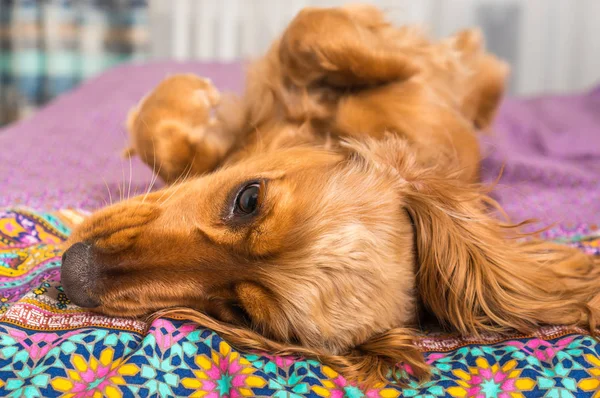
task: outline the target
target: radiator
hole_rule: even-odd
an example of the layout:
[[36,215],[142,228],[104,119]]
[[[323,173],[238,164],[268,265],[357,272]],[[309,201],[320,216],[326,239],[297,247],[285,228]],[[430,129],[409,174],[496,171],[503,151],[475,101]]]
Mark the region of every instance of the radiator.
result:
[[[479,26],[484,32],[489,49],[511,64],[512,70],[509,91],[515,95],[534,95],[544,93],[565,93],[585,90],[600,82],[600,0],[372,0],[362,2],[377,5],[386,11],[390,19],[397,24],[418,24],[423,26],[435,37],[446,36],[464,27]],[[308,6],[332,6],[345,4],[347,1],[303,0],[150,0],[150,18],[152,53],[154,58],[171,58],[182,60],[230,61],[260,56],[271,42],[301,8]]]

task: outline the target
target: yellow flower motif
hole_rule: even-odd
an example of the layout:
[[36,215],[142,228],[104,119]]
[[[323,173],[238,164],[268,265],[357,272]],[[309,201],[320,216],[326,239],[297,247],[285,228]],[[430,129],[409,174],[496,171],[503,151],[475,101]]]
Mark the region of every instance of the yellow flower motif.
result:
[[223,396],[237,397],[254,395],[251,388],[256,387],[260,388],[265,386],[266,382],[263,378],[252,375],[254,371],[249,361],[241,356],[237,351],[232,350],[231,345],[221,341],[218,352],[213,351],[210,358],[204,355],[200,355],[195,358],[195,362],[201,370],[197,370],[193,371],[195,378],[186,378],[182,379],[183,386],[189,389],[195,390],[191,397],[205,397],[209,398]]
[[74,355],[71,362],[75,369],[67,369],[67,378],[60,377],[54,379],[51,383],[54,389],[63,393],[65,397],[80,397],[87,396],[116,398],[123,396],[120,390],[117,386],[127,384],[122,376],[131,376],[138,373],[139,369],[136,365],[130,364],[124,364],[122,359],[114,360],[114,352],[113,348],[109,347],[102,351],[98,359],[91,356],[88,362],[84,357],[78,354]]
[[509,361],[501,367],[496,363],[491,366],[485,358],[478,358],[476,361],[476,367],[469,367],[467,372],[460,369],[453,370],[453,374],[458,377],[457,381],[458,386],[450,387],[446,391],[453,397],[492,396],[516,398],[525,397],[521,392],[530,390],[535,386],[535,382],[531,379],[527,378],[519,378],[520,371],[516,370],[517,362],[514,360]]
[[578,382],[578,387],[585,391],[596,392],[593,396],[595,398],[600,398],[600,359],[595,356],[590,354],[586,354],[585,357],[588,362],[595,366],[592,368],[586,371],[594,377],[583,379]]
[[322,397],[330,398],[337,398],[349,396],[363,396],[372,397],[376,396],[384,398],[393,398],[398,397],[402,394],[397,390],[393,388],[386,388],[386,384],[382,382],[378,382],[373,385],[373,388],[366,391],[363,391],[355,385],[349,383],[346,379],[333,369],[327,366],[323,366],[321,369],[324,375],[330,379],[321,379],[322,386],[315,385],[311,388],[313,392]]
[[33,293],[37,295],[41,295],[45,293],[47,291],[46,289],[42,287],[39,287],[35,289],[34,288]]

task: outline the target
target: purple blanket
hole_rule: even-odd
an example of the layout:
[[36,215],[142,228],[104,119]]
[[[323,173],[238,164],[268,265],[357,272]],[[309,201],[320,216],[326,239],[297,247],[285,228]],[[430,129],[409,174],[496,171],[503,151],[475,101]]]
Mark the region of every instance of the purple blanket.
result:
[[92,210],[123,197],[145,192],[151,179],[150,169],[134,157],[131,162],[122,157],[121,152],[127,145],[127,134],[124,124],[128,111],[164,78],[171,74],[190,72],[209,77],[223,91],[239,91],[242,86],[243,71],[240,64],[194,63],[181,64],[170,62],[121,66],[85,83],[75,90],[60,97],[29,119],[0,131],[0,207],[22,205],[41,210],[47,210],[71,207]]
[[[30,119],[0,131],[0,206],[24,205],[41,210],[71,207],[93,210],[110,201],[145,191],[150,178],[150,170],[135,158],[130,162],[119,156],[127,141],[124,123],[127,112],[136,102],[168,74],[190,72],[210,77],[222,91],[240,91],[244,72],[240,64],[155,63],[144,65],[127,65],[112,70],[58,99]],[[587,94],[561,97],[547,97],[523,100],[507,99],[502,108],[492,136],[482,136],[482,144],[488,156],[483,167],[485,181],[493,181],[503,163],[505,167],[504,175],[495,194],[515,221],[531,217],[539,218],[543,223],[600,223],[600,88]]]
[[500,184],[495,193],[496,197],[516,222],[526,218],[536,218],[544,224],[553,223],[583,223],[594,224],[600,222],[600,87],[588,93],[568,96],[543,97],[531,99],[507,100],[501,109],[492,135],[481,139],[487,158],[482,165],[486,181],[493,181],[503,163],[505,167]]

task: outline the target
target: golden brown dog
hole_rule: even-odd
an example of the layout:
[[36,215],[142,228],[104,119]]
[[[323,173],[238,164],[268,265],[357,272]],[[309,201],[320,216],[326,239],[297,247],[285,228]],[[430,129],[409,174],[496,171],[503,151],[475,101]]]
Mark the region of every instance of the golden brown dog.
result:
[[136,108],[129,121],[133,150],[172,185],[163,190],[134,198],[98,211],[74,231],[63,259],[62,282],[73,303],[111,315],[140,316],[156,313],[186,316],[216,330],[237,347],[314,356],[354,379],[368,383],[384,377],[398,362],[408,364],[416,376],[424,376],[428,369],[414,343],[419,314],[430,313],[445,327],[463,334],[512,330],[530,332],[542,324],[582,325],[593,329],[600,312],[600,263],[576,250],[545,242],[520,240],[516,226],[509,226],[493,217],[494,202],[476,182],[480,158],[475,131],[489,126],[502,94],[507,67],[483,50],[479,32],[467,30],[441,42],[431,42],[415,29],[390,26],[379,11],[370,7],[303,10],[291,23],[280,39],[248,70],[246,91],[242,99],[226,98],[219,104],[211,83],[193,76],[175,76],[166,80]]

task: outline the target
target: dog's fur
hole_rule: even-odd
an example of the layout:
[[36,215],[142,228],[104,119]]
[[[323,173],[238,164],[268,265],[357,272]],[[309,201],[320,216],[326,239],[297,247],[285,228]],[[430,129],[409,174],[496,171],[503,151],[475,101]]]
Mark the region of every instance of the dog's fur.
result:
[[[317,357],[352,379],[367,383],[384,379],[388,370],[403,362],[414,376],[425,376],[428,369],[413,341],[420,314],[429,313],[445,327],[463,334],[516,330],[529,333],[544,324],[582,325],[593,330],[600,311],[600,262],[575,250],[550,243],[519,239],[518,226],[506,225],[491,214],[497,206],[476,181],[480,158],[475,131],[489,127],[502,94],[507,66],[483,51],[480,33],[468,30],[440,42],[431,42],[415,28],[395,28],[372,6],[305,10],[298,15],[264,57],[250,66],[244,98],[226,98],[214,109],[215,121],[207,122],[208,108],[218,102],[209,83],[193,76],[174,76],[165,81],[132,113],[129,124],[134,151],[173,186],[99,210],[73,232],[61,275],[68,295],[75,302],[110,315],[139,316],[155,313],[185,316],[214,329],[238,347]],[[238,191],[251,181],[260,186],[258,211],[249,218],[232,212]]]

